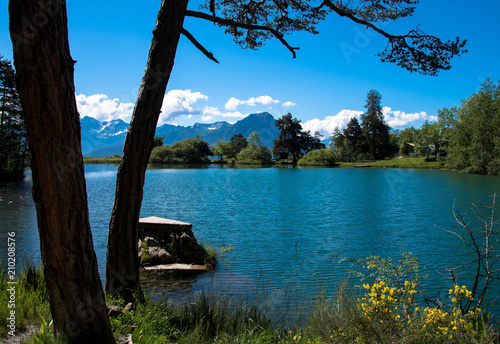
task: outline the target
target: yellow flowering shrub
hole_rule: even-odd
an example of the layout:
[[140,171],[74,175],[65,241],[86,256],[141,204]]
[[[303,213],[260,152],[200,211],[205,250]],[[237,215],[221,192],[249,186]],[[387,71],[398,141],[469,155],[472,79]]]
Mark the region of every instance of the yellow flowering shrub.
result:
[[405,255],[405,261],[394,264],[392,260],[375,257],[369,257],[364,267],[375,272],[368,275],[358,274],[363,280],[372,279],[372,283],[364,283],[360,286],[361,296],[358,300],[358,309],[366,319],[384,329],[380,331],[383,335],[393,336],[392,338],[412,333],[416,336],[421,335],[431,336],[430,338],[440,338],[439,341],[453,341],[476,336],[475,325],[480,317],[481,310],[472,308],[464,315],[461,306],[464,302],[472,301],[472,293],[464,286],[455,285],[449,292],[449,298],[450,302],[448,307],[437,306],[420,308],[416,299],[417,295],[421,294],[418,272],[418,264],[411,255]]

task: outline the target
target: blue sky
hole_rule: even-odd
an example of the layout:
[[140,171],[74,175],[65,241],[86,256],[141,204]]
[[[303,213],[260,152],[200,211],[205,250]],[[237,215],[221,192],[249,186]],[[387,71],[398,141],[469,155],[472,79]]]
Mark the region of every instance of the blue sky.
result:
[[[196,122],[236,121],[251,113],[267,111],[277,118],[289,112],[301,121],[304,127],[313,131],[320,130],[325,134],[331,133],[336,126],[343,127],[351,117],[361,115],[368,90],[375,89],[381,93],[386,119],[393,128],[403,128],[410,125],[420,126],[424,119],[434,119],[439,109],[460,105],[461,101],[478,90],[482,82],[489,76],[496,82],[500,79],[500,47],[498,35],[500,31],[500,1],[494,0],[464,1],[439,1],[421,0],[413,17],[385,24],[384,29],[395,34],[403,34],[421,23],[421,30],[447,40],[459,36],[468,40],[467,48],[469,52],[452,60],[453,68],[434,77],[410,73],[393,64],[382,63],[375,55],[386,47],[386,40],[350,21],[332,14],[318,26],[320,34],[296,33],[286,37],[291,45],[300,47],[295,60],[288,50],[277,41],[270,40],[257,51],[243,50],[220,28],[202,20],[187,18],[184,25],[221,63],[216,64],[205,57],[185,38],[181,37],[174,68],[168,87],[160,122],[190,126]],[[75,66],[75,80],[78,105],[81,116],[89,115],[101,120],[120,118],[129,121],[146,62],[153,29],[160,1],[123,1],[68,0],[68,13],[71,55],[78,62]],[[0,6],[0,54],[12,59],[12,47],[8,31],[8,16],[7,1],[2,1]],[[191,2],[189,7],[196,10],[198,2]]]

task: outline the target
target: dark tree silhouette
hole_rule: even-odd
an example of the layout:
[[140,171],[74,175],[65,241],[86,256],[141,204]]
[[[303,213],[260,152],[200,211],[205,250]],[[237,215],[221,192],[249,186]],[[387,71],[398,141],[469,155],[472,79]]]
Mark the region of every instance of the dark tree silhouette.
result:
[[319,134],[313,137],[309,131],[303,131],[300,122],[289,113],[276,121],[275,125],[279,128],[280,132],[277,140],[273,140],[273,154],[280,157],[281,159],[285,159],[292,155],[292,164],[296,164],[301,154],[317,149],[325,148],[325,145],[321,143]]
[[[33,186],[33,197],[36,208],[44,275],[55,330],[66,337],[67,343],[114,343],[93,245],[89,221],[88,206],[81,143],[80,125],[75,96],[73,75],[75,62],[70,55],[68,38],[66,1],[52,1],[49,9],[43,1],[17,0],[9,2],[10,30],[14,48],[14,59],[17,76],[17,85],[22,105],[31,155],[31,163]],[[41,23],[39,18],[44,18],[44,24],[28,29],[25,24]]]
[[246,138],[244,138],[242,134],[238,133],[233,135],[230,140],[231,146],[233,150],[234,156],[238,155],[243,149],[247,147],[248,143]]
[[353,117],[348,121],[346,129],[343,130],[343,133],[351,148],[354,153],[357,154],[361,153],[363,144],[363,132],[361,127],[357,118]]
[[378,91],[374,90],[370,90],[367,96],[366,107],[366,112],[362,116],[362,128],[364,139],[364,152],[370,154],[373,159],[383,159],[390,151],[389,127],[385,122],[382,111],[381,101],[382,97]]
[[27,154],[27,141],[25,128],[22,116],[22,109],[15,82],[15,72],[10,61],[4,60],[2,55],[0,55],[0,181],[5,180],[18,180],[24,178],[24,172]]

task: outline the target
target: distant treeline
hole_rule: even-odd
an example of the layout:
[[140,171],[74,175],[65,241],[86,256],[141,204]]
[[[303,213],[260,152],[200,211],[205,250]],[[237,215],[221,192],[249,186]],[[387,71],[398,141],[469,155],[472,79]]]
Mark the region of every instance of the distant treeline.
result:
[[362,116],[361,125],[355,117],[351,119],[344,130],[336,129],[331,137],[329,149],[310,152],[297,163],[311,165],[329,165],[336,160],[353,161],[390,158],[399,155],[414,156],[418,155],[425,156],[427,161],[441,160],[445,167],[462,172],[496,175],[500,175],[500,82],[496,85],[488,78],[482,85],[480,90],[462,102],[460,107],[444,108],[438,112],[438,122],[425,121],[420,128],[409,127],[398,133],[391,132],[391,128],[383,120],[380,103],[381,95],[375,90],[369,91],[366,105],[367,111]]
[[[229,142],[218,140],[216,144],[210,145],[199,135],[170,145],[163,145],[163,138],[159,137],[155,139],[150,159],[151,163],[205,163],[210,161],[210,157],[215,157],[220,161],[231,161],[244,164],[269,164],[275,162],[283,162],[302,165],[332,166],[341,161],[355,161],[380,160],[402,155],[412,156],[419,155],[425,156],[428,161],[443,160],[446,167],[464,172],[496,175],[500,175],[500,83],[496,85],[488,78],[482,85],[480,90],[462,102],[460,107],[444,108],[438,112],[438,122],[425,121],[420,128],[409,127],[398,133],[393,132],[383,117],[381,102],[382,97],[377,90],[368,91],[365,107],[366,111],[361,117],[361,123],[355,118],[351,118],[344,130],[336,128],[327,147],[322,143],[322,136],[317,132],[313,134],[302,129],[301,122],[289,113],[276,120],[275,125],[279,130],[278,138],[274,141],[273,149],[264,146],[258,132],[254,132],[245,138],[241,133],[233,135]],[[0,55],[0,180],[20,179],[29,160],[29,153],[21,106],[15,85],[15,72],[11,64]],[[119,161],[119,155],[113,161]]]
[[461,107],[439,110],[437,122],[425,121],[420,128],[409,127],[398,133],[394,132],[384,120],[381,103],[382,97],[378,91],[372,90],[368,92],[366,103],[366,111],[361,117],[361,124],[356,118],[352,118],[343,130],[336,128],[327,149],[321,141],[323,137],[317,132],[313,135],[308,131],[303,130],[300,122],[289,113],[277,120],[275,124],[280,130],[278,139],[274,141],[273,151],[262,145],[258,132],[254,132],[246,139],[240,134],[234,135],[229,142],[217,141],[216,145],[209,145],[199,136],[166,146],[162,146],[162,138],[156,138],[155,145],[149,161],[167,163],[199,163],[208,162],[210,156],[216,156],[220,160],[231,160],[237,163],[253,163],[264,164],[279,161],[302,165],[332,166],[341,161],[354,161],[381,160],[403,155],[410,156],[422,155],[429,161],[442,160],[445,167],[466,172],[496,175],[500,174],[500,84],[496,85],[489,79],[483,83],[480,91],[462,102]]
[[272,152],[268,147],[264,146],[258,132],[252,132],[247,139],[240,133],[233,135],[229,142],[218,140],[216,144],[210,145],[198,135],[194,138],[176,142],[171,145],[163,145],[163,137],[157,137],[150,158],[150,162],[155,163],[205,163],[210,161],[209,156],[215,156],[221,161],[232,161],[242,164],[270,164],[277,160],[286,160],[291,159],[291,163],[295,164],[299,158],[309,151],[325,148],[318,133],[312,136],[310,132],[303,130],[299,120],[293,118],[290,113],[275,121],[275,125],[281,130],[277,140],[273,140],[274,144]]

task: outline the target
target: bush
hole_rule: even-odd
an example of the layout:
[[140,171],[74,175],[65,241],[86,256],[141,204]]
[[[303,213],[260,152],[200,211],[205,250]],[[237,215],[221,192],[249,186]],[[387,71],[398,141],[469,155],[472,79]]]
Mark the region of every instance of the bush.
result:
[[209,161],[208,156],[213,155],[207,142],[203,141],[200,136],[196,136],[196,137],[173,143],[171,146],[167,145],[158,146],[153,149],[150,158],[150,163],[205,163]]
[[336,164],[337,156],[333,150],[329,149],[321,149],[319,150],[312,151],[306,154],[303,158],[299,159],[297,163],[298,165],[315,166],[333,166]]
[[244,149],[237,155],[237,159],[238,163],[247,164],[268,164],[272,163],[272,154],[269,148],[264,146],[261,146],[255,149],[251,147],[248,147]]

